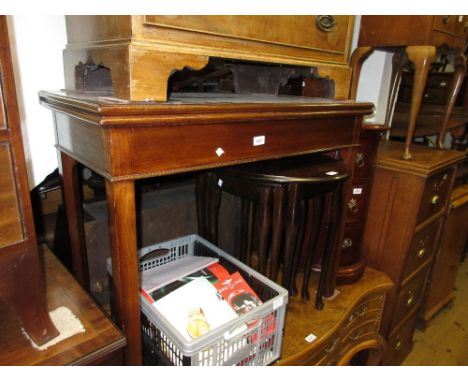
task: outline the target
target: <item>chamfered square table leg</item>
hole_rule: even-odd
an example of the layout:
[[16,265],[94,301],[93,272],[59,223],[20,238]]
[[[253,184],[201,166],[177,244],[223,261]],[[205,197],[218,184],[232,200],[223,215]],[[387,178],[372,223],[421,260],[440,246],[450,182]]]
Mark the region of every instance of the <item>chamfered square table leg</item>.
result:
[[106,180],[106,189],[112,264],[113,285],[118,323],[127,338],[127,346],[125,352],[125,361],[127,365],[140,365],[142,359],[139,292],[140,282],[139,278],[137,252],[135,198],[135,186],[133,180],[113,181]]

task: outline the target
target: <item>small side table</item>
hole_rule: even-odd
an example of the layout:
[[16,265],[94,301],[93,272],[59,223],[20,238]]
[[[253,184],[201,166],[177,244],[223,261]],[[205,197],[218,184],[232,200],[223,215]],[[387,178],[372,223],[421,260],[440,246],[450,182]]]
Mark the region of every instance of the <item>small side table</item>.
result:
[[385,124],[390,125],[391,118],[398,91],[403,65],[409,61],[414,64],[414,75],[413,90],[405,144],[402,159],[411,160],[410,146],[412,141],[430,66],[438,54],[445,54],[453,60],[454,68],[454,75],[438,140],[438,147],[442,148],[450,116],[460,89],[466,69],[466,59],[463,53],[468,33],[468,17],[464,16],[363,16],[361,20],[360,33],[358,47],[353,53],[351,63],[354,69],[351,87],[351,94],[355,93],[362,64],[372,53],[374,49],[394,52],[390,93]]

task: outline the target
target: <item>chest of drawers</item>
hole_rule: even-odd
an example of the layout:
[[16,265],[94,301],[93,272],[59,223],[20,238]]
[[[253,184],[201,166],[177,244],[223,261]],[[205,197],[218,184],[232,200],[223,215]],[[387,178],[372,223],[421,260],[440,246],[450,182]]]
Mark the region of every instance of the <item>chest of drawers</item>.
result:
[[379,334],[386,292],[392,285],[388,277],[383,273],[370,268],[366,268],[361,278],[354,285],[343,285],[338,288],[340,292],[337,296],[327,302],[323,310],[316,310],[311,302],[293,296],[288,303],[282,351],[282,358],[276,363],[280,365],[321,365],[325,366],[338,365],[363,364],[369,365],[378,364],[383,354],[384,342]]
[[337,99],[347,99],[352,71],[348,64],[354,17],[348,16],[158,16],[154,15],[128,16],[66,16],[68,44],[64,52],[65,85],[67,90],[75,90],[87,81],[76,77],[77,69],[85,63],[94,63],[93,68],[109,68],[115,97],[135,101],[153,100],[166,101],[168,77],[175,71],[186,67],[197,70],[206,66],[210,57],[311,67],[320,77],[331,77],[335,82],[335,95]]
[[363,250],[369,265],[387,273],[394,283],[394,287],[389,291],[384,313],[382,332],[388,343],[384,364],[399,364],[412,349],[412,338],[427,279],[433,259],[439,245],[439,239],[454,179],[457,164],[463,160],[463,154],[453,151],[439,150],[422,146],[414,146],[414,159],[410,161],[400,160],[402,142],[381,142],[378,153],[373,185],[363,243]]

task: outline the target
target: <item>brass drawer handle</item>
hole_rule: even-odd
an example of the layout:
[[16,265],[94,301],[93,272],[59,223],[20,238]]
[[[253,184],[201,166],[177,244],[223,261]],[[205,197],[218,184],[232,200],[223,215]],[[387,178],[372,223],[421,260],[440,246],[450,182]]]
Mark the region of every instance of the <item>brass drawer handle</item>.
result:
[[349,238],[345,238],[343,241],[342,248],[345,249],[346,249],[352,246],[352,240]]
[[357,167],[362,168],[365,164],[365,160],[364,153],[359,152],[356,154],[356,158],[355,162]]
[[450,16],[448,15],[446,15],[442,17],[442,20],[444,24],[447,24],[449,22]]
[[418,251],[417,256],[418,258],[422,258],[424,257],[426,253],[426,249],[424,248],[422,248]]
[[439,201],[440,200],[440,196],[438,195],[434,195],[431,199],[431,203],[432,205],[436,205]]
[[334,29],[337,24],[337,23],[333,16],[329,15],[318,15],[316,19],[316,24],[319,30],[323,31],[324,32],[330,32]]
[[348,207],[351,212],[353,213],[357,213],[359,209],[357,200],[355,198],[351,198],[348,203]]
[[409,291],[408,294],[409,296],[406,302],[407,307],[408,306],[410,306],[414,303],[415,299],[414,301],[414,295],[412,291]]
[[398,351],[399,350],[402,348],[403,343],[401,339],[397,339],[399,340],[395,343],[394,348],[394,349]]

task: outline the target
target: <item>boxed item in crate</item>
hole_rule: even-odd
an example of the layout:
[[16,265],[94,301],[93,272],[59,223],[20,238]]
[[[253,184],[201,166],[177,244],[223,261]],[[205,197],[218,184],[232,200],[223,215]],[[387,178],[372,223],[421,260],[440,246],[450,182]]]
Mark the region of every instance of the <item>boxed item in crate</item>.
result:
[[[141,301],[142,328],[144,340],[144,352],[159,356],[158,364],[203,366],[214,365],[267,365],[280,358],[285,313],[288,295],[286,290],[267,278],[197,235],[190,235],[143,248],[139,252],[141,276],[142,280]],[[231,278],[242,280],[244,290],[251,287],[252,294],[262,302],[255,304],[250,304],[246,310],[232,303],[233,312],[238,311],[232,317],[197,338],[190,338],[178,328],[175,315],[168,319],[163,312],[154,307],[160,302],[156,296],[160,290],[169,289],[163,294],[167,298],[171,291],[179,294],[192,285],[180,280],[198,270],[204,266],[224,269]],[[203,291],[205,280],[193,278],[193,286]],[[107,265],[109,275],[112,275],[110,258]],[[147,293],[146,287],[151,286],[156,293]],[[196,264],[191,269],[188,264]],[[160,306],[167,305],[163,303],[163,296]]]

